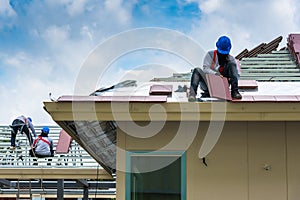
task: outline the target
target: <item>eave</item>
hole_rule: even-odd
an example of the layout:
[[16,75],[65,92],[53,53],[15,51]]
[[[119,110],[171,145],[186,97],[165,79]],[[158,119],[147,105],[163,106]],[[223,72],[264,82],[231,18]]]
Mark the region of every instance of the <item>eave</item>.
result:
[[44,102],[45,108],[55,122],[64,121],[91,121],[95,120],[100,121],[178,121],[209,121],[213,120],[218,121],[222,120],[223,121],[300,121],[300,106],[299,102],[232,102],[200,102],[196,103],[182,102],[152,103],[118,102],[99,102],[84,101],[80,102]]

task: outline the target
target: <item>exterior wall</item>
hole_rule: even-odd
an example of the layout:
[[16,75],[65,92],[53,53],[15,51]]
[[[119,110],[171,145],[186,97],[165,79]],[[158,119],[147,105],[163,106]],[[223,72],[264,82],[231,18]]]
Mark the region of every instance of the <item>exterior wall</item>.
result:
[[299,146],[300,140],[300,123],[298,122],[287,122],[286,128],[286,132],[288,133],[286,138],[287,144],[287,184],[288,200],[294,200],[299,199],[300,193],[300,144]]
[[[161,149],[172,143],[170,150],[182,150],[187,149],[186,156],[187,168],[186,181],[187,200],[201,199],[230,200],[258,200],[262,199],[283,200],[296,200],[300,195],[300,132],[300,123],[296,122],[226,122],[223,128],[221,136],[217,144],[206,158],[207,167],[198,156],[199,150],[209,125],[209,122],[201,122],[199,126],[197,134],[190,145],[191,137],[179,138],[179,141],[173,143],[175,136],[179,134],[178,128],[180,123],[191,123],[189,122],[168,122],[160,132],[152,137],[148,138],[141,138],[133,137],[123,133],[134,130],[130,122],[124,123],[127,130],[118,129],[117,142],[119,148],[117,152],[117,199],[125,199],[125,173],[123,172],[126,164],[125,159],[125,152],[121,149],[134,150],[150,150]],[[180,131],[186,135],[192,134],[188,124]],[[134,134],[148,135],[146,128],[144,130]],[[148,123],[140,123],[140,125],[148,125]]]

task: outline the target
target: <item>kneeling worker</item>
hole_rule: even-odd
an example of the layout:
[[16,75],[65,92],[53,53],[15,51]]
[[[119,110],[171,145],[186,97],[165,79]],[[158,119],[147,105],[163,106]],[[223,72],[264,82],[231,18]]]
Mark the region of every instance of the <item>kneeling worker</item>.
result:
[[190,102],[196,101],[197,90],[199,85],[203,92],[200,98],[210,97],[210,93],[209,93],[207,85],[206,74],[213,74],[218,76],[227,78],[228,82],[231,87],[231,95],[233,99],[241,99],[242,97],[238,90],[238,78],[237,65],[234,57],[229,54],[231,49],[231,43],[230,39],[226,36],[221,36],[218,40],[216,44],[217,49],[215,50],[208,51],[204,58],[203,63],[203,69],[198,67],[194,68],[191,79],[190,88],[190,92],[188,98]]

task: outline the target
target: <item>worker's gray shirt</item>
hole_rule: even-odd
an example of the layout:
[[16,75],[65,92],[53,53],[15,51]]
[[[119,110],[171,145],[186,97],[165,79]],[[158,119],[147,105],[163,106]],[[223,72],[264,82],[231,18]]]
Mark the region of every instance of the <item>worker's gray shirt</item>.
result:
[[35,153],[41,155],[47,156],[51,156],[50,146],[51,145],[53,150],[53,140],[49,137],[41,137],[46,140],[50,143],[50,145],[38,138],[35,140],[39,140],[38,141],[35,148]]
[[17,119],[21,121],[22,121],[25,125],[27,120],[27,126],[31,131],[33,134],[35,138],[36,136],[35,129],[33,125],[25,116],[22,115],[16,118]]
[[[215,74],[215,75],[219,73],[219,70],[220,66],[218,60],[218,56],[216,53],[216,59],[214,64],[213,66],[214,50],[210,50],[212,51],[208,51],[205,56],[203,62],[203,72],[209,74]],[[234,62],[236,65],[236,61],[234,57],[230,55],[229,56],[230,62]]]

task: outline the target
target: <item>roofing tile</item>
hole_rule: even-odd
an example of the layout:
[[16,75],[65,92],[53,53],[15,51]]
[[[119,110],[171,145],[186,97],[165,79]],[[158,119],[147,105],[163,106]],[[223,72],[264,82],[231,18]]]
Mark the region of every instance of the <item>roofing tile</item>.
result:
[[152,85],[150,88],[149,94],[154,95],[165,95],[163,94],[167,95],[172,94],[173,86],[171,85]]
[[253,95],[253,98],[255,102],[267,102],[276,101],[276,98],[274,96],[270,95]]
[[206,74],[207,81],[207,85],[210,93],[210,96],[214,98],[218,98],[228,100],[232,100],[231,95],[229,90],[229,86],[227,78],[222,78],[219,76],[214,75],[210,74]]
[[276,95],[275,97],[276,101],[293,102],[298,101],[299,101],[296,96],[292,95]]
[[287,39],[287,45],[289,50],[296,61],[299,67],[300,65],[300,55],[299,57],[300,49],[300,34],[289,34],[288,38]]
[[257,82],[256,80],[239,80],[238,83],[239,88],[242,89],[254,89],[258,87]]
[[61,129],[58,142],[56,148],[55,153],[58,154],[64,154],[69,152],[69,150],[72,140],[72,138],[66,131],[62,130]]
[[241,99],[233,99],[232,102],[299,102],[300,100],[300,94],[298,97],[294,95],[243,95],[243,98]]
[[240,60],[241,59],[245,57],[255,57],[259,54],[267,53],[271,53],[272,51],[276,50],[283,38],[281,35],[270,42],[266,44],[267,43],[262,43],[251,50],[249,51],[246,49],[239,53],[235,58]]
[[162,96],[146,96],[144,100],[144,102],[167,102],[167,96],[160,95]]

